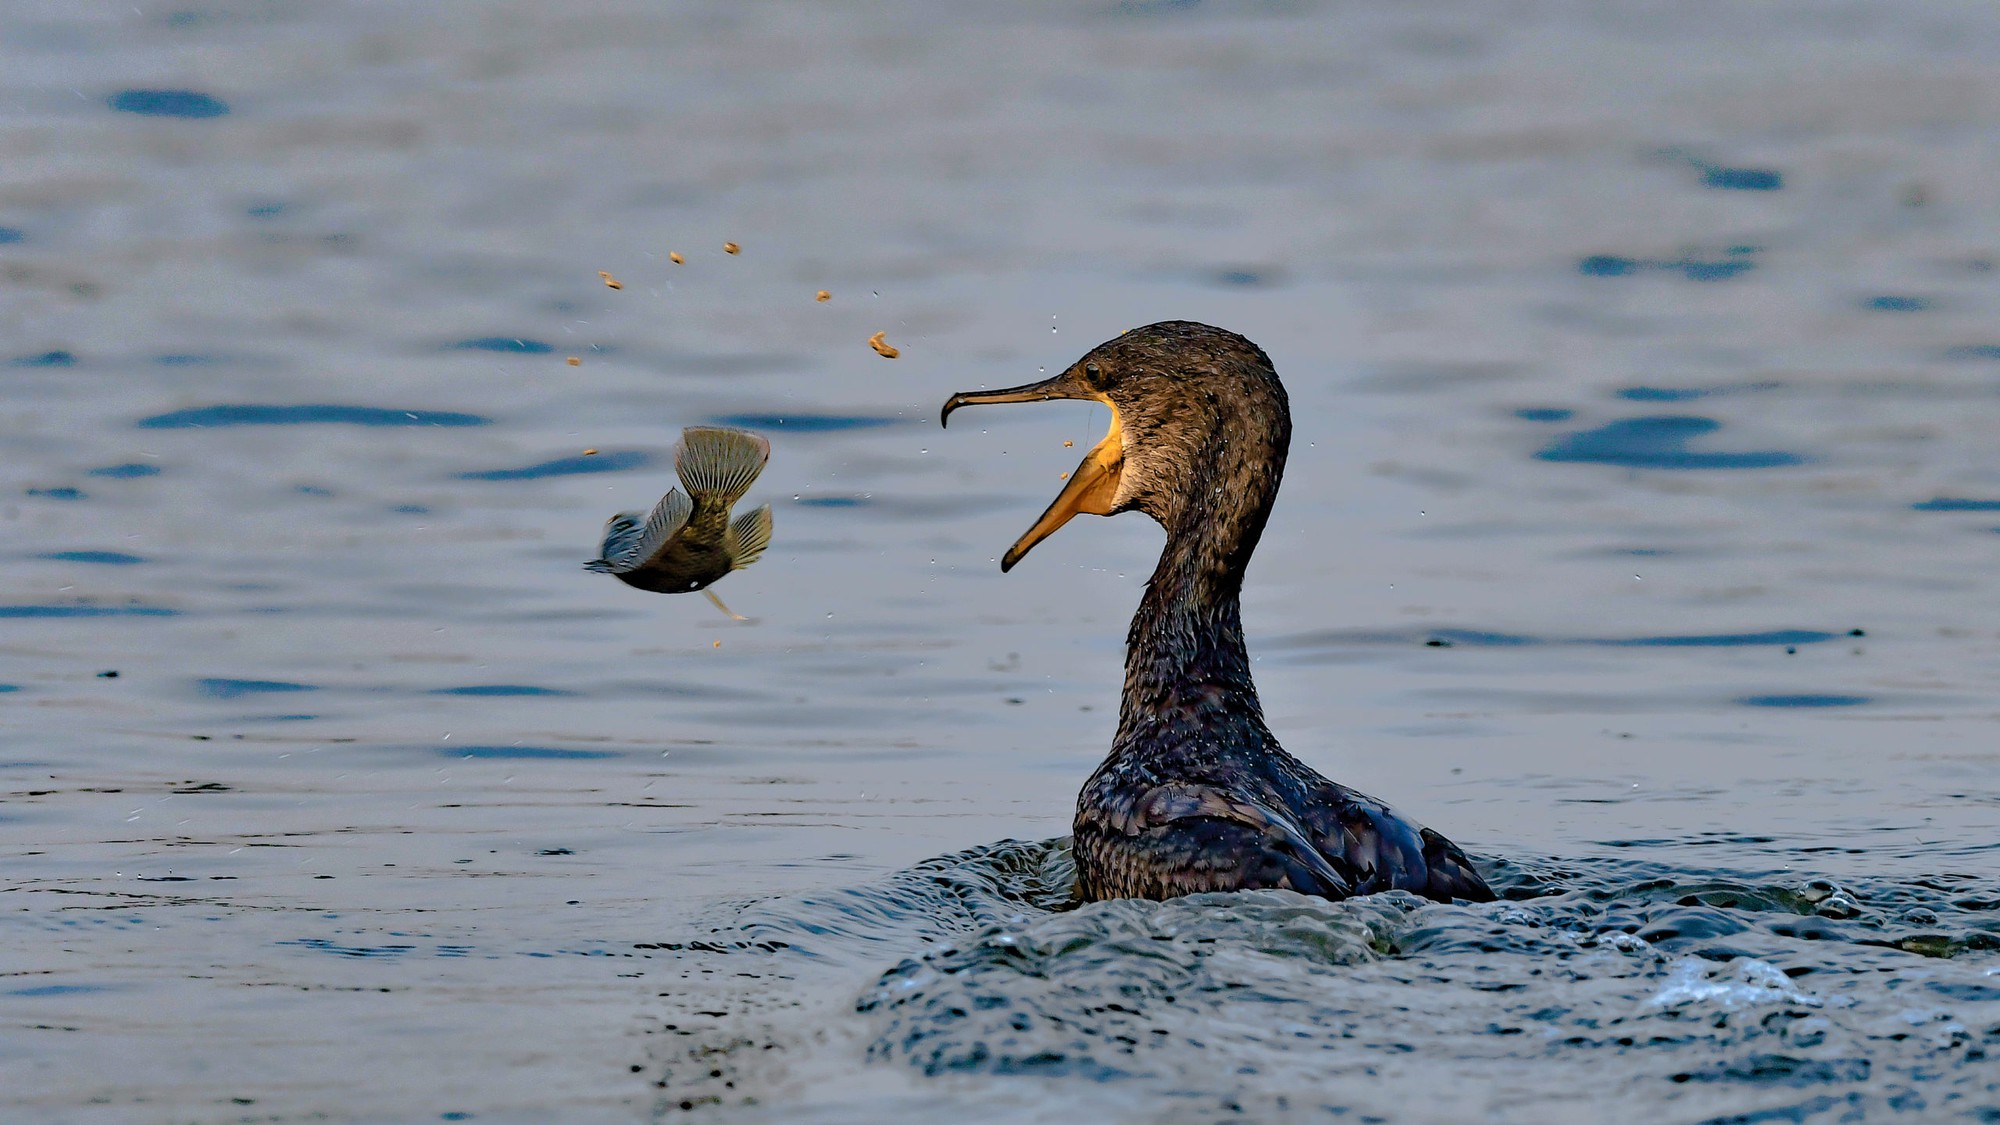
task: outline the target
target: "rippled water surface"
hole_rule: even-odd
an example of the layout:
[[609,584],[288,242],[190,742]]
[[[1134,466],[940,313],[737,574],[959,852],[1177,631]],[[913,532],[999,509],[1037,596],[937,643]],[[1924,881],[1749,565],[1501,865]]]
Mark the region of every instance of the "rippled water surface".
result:
[[[26,1121],[1175,1120],[1824,1122],[2000,1120],[2000,624],[2000,457],[2000,16],[1984,3],[1718,9],[1634,3],[896,5],[218,3],[174,8],[15,3],[0,15],[0,1106]],[[1070,803],[1111,736],[1124,625],[1161,538],[1141,517],[1074,522],[1006,577],[996,564],[1108,419],[1083,403],[987,409],[940,433],[935,410],[952,391],[1027,382],[1124,328],[1175,317],[1239,329],[1273,355],[1296,413],[1288,480],[1246,586],[1245,619],[1269,721],[1295,755],[1441,829],[1480,858],[1504,901],[1460,908],[1389,895],[1333,905],[1277,892],[1066,908]],[[605,517],[659,496],[682,425],[751,426],[775,445],[750,501],[775,505],[771,552],[717,589],[751,625],[583,572]]]

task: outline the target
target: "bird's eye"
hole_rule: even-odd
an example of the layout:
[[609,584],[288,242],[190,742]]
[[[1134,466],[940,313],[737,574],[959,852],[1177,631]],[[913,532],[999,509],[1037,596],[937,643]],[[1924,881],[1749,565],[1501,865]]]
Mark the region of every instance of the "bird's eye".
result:
[[1114,376],[1108,375],[1095,363],[1085,364],[1084,371],[1084,380],[1091,389],[1098,391],[1108,391],[1116,381]]

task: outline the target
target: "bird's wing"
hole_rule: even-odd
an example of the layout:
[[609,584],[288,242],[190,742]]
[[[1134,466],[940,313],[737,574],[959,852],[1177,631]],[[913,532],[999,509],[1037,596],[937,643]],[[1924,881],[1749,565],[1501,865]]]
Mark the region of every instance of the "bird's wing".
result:
[[1310,806],[1308,828],[1321,847],[1354,874],[1356,893],[1364,894],[1393,889],[1409,890],[1438,900],[1463,899],[1486,902],[1494,897],[1465,854],[1442,835],[1414,823],[1380,801],[1329,781]]
[[756,562],[768,545],[772,534],[772,514],[768,503],[740,516],[731,522],[725,538],[725,550],[731,562],[731,570],[740,570]]
[[1207,785],[1172,783],[1155,787],[1143,794],[1126,815],[1106,818],[1106,826],[1128,837],[1127,848],[1161,876],[1160,891],[1176,894],[1207,890],[1282,888],[1333,899],[1349,897],[1353,883],[1329,861],[1290,817],[1260,802]]
[[1429,897],[1462,899],[1477,902],[1493,901],[1496,896],[1464,852],[1442,835],[1425,827],[1419,831],[1425,845],[1424,853],[1430,873]]
[[638,521],[636,512],[621,513],[607,522],[602,549],[602,557],[589,567],[595,570],[616,574],[630,573],[651,560],[686,523],[692,511],[692,504],[688,497],[676,489],[665,494],[642,524]]

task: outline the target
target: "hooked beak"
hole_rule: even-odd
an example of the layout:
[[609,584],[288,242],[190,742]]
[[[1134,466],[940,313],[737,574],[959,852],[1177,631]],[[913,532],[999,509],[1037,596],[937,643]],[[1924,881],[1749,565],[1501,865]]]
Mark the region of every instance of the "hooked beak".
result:
[[1001,571],[1007,572],[1036,545],[1079,513],[1112,515],[1123,463],[1122,428],[1117,408],[1106,395],[1082,388],[1067,373],[1042,382],[1003,390],[954,394],[944,405],[940,423],[947,425],[950,414],[961,406],[1046,401],[1054,399],[1086,399],[1104,402],[1111,410],[1111,425],[1104,439],[1091,449],[1071,475],[1066,486],[1032,527],[1006,551],[1001,560]]

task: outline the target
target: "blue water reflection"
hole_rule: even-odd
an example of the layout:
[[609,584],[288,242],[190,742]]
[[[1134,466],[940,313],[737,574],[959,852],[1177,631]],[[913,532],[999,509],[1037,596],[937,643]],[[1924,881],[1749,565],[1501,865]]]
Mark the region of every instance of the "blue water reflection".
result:
[[1927,501],[1913,503],[1910,508],[1920,511],[2000,511],[2000,500],[1937,497]]
[[440,747],[437,752],[447,757],[490,760],[595,760],[622,757],[621,752],[545,747],[484,745],[480,746]]
[[1749,246],[1731,246],[1723,257],[1706,259],[1689,256],[1673,259],[1649,259],[1603,254],[1587,256],[1578,262],[1578,272],[1586,276],[1599,277],[1622,277],[1650,271],[1678,273],[1690,281],[1713,282],[1731,279],[1753,270],[1756,264],[1752,256],[1757,248]]
[[459,479],[493,481],[542,479],[553,477],[625,471],[650,464],[651,458],[643,452],[630,450],[560,458],[520,468],[462,472],[458,474]]
[[129,89],[117,93],[109,99],[110,107],[117,111],[147,116],[163,116],[194,119],[212,118],[228,114],[231,108],[220,99],[198,91],[174,89]]
[[134,565],[147,561],[142,556],[112,551],[75,550],[48,553],[39,557],[50,560],[109,565]]
[[163,607],[144,606],[52,605],[18,604],[14,605],[0,605],[0,618],[83,618],[129,616],[158,617],[179,616],[179,611]]
[[1775,708],[1834,708],[1858,706],[1871,702],[1869,697],[1856,695],[1799,693],[1795,694],[1769,694],[1740,697],[1735,702],[1749,706]]
[[516,337],[489,336],[469,339],[457,342],[449,347],[459,350],[474,350],[521,354],[547,354],[553,352],[553,346],[542,341]]
[[899,417],[874,415],[847,415],[816,413],[743,413],[724,415],[711,419],[715,424],[754,429],[783,429],[795,432],[834,432],[893,425],[907,420]]
[[205,678],[197,681],[197,687],[202,693],[218,699],[234,699],[252,695],[298,693],[318,690],[317,685],[280,681],[215,678]]
[[557,697],[574,696],[575,692],[529,685],[494,684],[490,685],[472,685],[439,689],[432,694],[481,697]]
[[250,404],[229,404],[175,411],[141,419],[136,425],[151,429],[184,428],[208,428],[245,425],[347,424],[376,427],[401,427],[424,426],[451,427],[488,425],[491,420],[475,414],[438,411],[414,411],[331,404],[277,405]]
[[1760,191],[1776,191],[1783,189],[1783,176],[1781,172],[1766,169],[1733,167],[1707,166],[1703,173],[1703,186],[1725,190]]
[[26,367],[41,366],[48,367],[76,365],[76,356],[67,350],[52,350],[40,354],[20,357],[10,361],[10,365]]
[[1784,451],[1710,452],[1685,448],[1692,439],[1717,431],[1722,424],[1712,419],[1695,416],[1654,416],[1615,421],[1600,428],[1561,437],[1534,456],[1543,461],[1610,464],[1636,468],[1687,470],[1765,468],[1801,464],[1804,458]]

